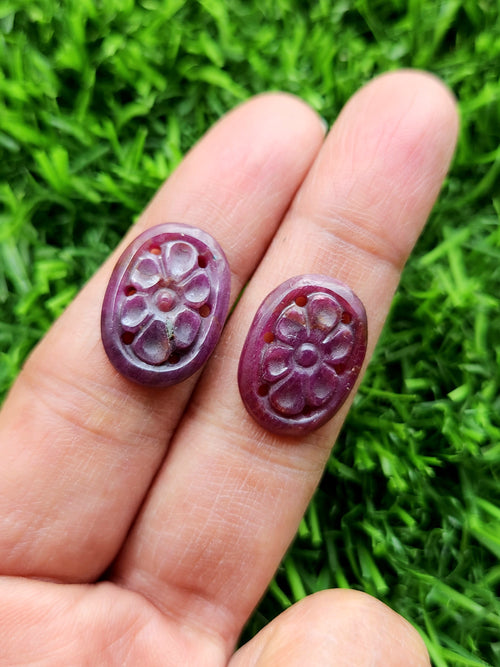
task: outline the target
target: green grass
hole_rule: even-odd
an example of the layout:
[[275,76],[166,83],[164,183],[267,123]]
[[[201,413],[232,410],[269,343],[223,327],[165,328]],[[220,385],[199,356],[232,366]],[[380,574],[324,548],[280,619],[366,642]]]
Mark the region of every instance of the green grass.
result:
[[302,523],[295,542],[245,633],[250,635],[289,604],[311,592],[333,586],[359,588],[379,597],[408,619],[422,632],[435,665],[500,665],[500,531],[500,147],[500,24],[497,0],[324,0],[305,2],[301,0],[145,0],[138,4],[125,0],[0,0],[0,396],[4,395],[31,348],[96,269],[182,155],[222,113],[250,95],[268,89],[283,89],[303,97],[331,123],[349,96],[375,74],[404,66],[425,68],[445,79],[460,100],[462,127],[455,163],[430,221],[406,269],[383,337],[320,487]]

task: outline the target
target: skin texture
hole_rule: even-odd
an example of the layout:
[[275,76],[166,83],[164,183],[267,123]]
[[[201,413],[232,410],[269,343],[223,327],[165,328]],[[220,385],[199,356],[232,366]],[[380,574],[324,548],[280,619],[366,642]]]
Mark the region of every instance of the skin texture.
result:
[[[312,649],[337,638],[337,650],[326,652],[323,664],[345,664],[358,643],[357,624],[334,624],[348,612],[363,622],[369,643],[360,664],[428,665],[426,651],[416,631],[377,602],[369,616],[357,593],[346,591],[309,599],[274,621],[271,632],[263,633],[233,657],[234,645],[249,614],[258,602],[295,533],[349,407],[352,394],[331,422],[298,441],[263,430],[246,412],[237,389],[237,362],[252,318],[269,289],[293,275],[315,272],[333,276],[350,285],[365,305],[370,328],[366,364],[379,334],[405,261],[428,216],[452,157],[457,131],[456,106],[450,94],[434,77],[416,72],[396,72],[374,79],[349,101],[325,140],[323,123],[303,102],[284,94],[258,96],[228,114],[194,148],[148,206],[123,243],[83,290],[27,361],[0,414],[0,565],[2,646],[0,664],[224,665],[243,660],[246,665],[287,664],[287,656],[313,655]],[[195,375],[175,387],[152,388],[131,384],[110,366],[99,339],[100,306],[113,267],[126,246],[139,232],[166,220],[184,221],[207,230],[223,244],[232,272],[232,303],[244,284],[248,283],[201,378]]]
[[238,383],[241,396],[247,410],[261,426],[274,433],[299,437],[314,430],[328,421],[338,410],[354,387],[366,353],[367,335],[366,313],[363,305],[349,287],[327,276],[315,275],[304,275],[290,278],[276,288],[264,299],[253,320],[242,350],[238,370]]

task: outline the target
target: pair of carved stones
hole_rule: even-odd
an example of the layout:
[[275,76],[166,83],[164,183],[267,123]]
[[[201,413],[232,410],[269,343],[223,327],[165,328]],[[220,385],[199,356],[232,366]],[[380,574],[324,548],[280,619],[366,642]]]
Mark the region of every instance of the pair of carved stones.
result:
[[[113,272],[104,297],[101,321],[102,341],[108,357],[117,370],[132,381],[149,386],[168,386],[181,382],[201,368],[212,353],[218,341],[228,313],[230,293],[230,270],[220,245],[206,232],[184,224],[166,223],[150,229],[137,237],[121,256]],[[344,284],[323,275],[302,275],[285,281],[267,296],[256,313],[242,350],[238,372],[240,394],[247,409],[257,422],[270,431],[285,435],[299,435],[312,431],[330,419],[345,401],[359,374],[366,352],[367,326],[365,309],[356,295]]]

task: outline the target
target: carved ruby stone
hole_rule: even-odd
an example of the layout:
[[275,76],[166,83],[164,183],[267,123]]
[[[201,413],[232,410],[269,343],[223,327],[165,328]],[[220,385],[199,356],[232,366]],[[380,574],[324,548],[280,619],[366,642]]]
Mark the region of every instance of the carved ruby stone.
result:
[[303,435],[326,423],[339,409],[351,391],[360,372],[367,346],[367,320],[363,304],[348,286],[327,276],[319,275],[303,275],[290,278],[269,294],[258,309],[243,347],[238,370],[238,380],[241,397],[248,411],[261,426],[272,432],[284,435]]
[[227,316],[230,296],[230,272],[226,258],[219,244],[205,231],[181,223],[165,223],[149,229],[137,237],[123,253],[114,269],[104,297],[101,319],[101,336],[106,353],[114,367],[128,379],[143,385],[167,386],[181,382],[201,368],[215,348]]

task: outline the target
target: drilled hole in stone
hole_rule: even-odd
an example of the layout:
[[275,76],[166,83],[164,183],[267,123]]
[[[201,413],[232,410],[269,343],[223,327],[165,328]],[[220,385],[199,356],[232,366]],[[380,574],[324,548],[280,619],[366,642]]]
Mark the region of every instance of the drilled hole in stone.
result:
[[352,316],[349,312],[345,311],[344,311],[342,315],[341,320],[344,324],[350,324],[352,320]]
[[179,354],[174,352],[169,356],[168,361],[169,364],[177,364],[180,360],[180,356]]
[[273,342],[275,338],[273,333],[269,331],[268,331],[264,333],[263,338],[264,342],[267,343],[271,343]]
[[300,295],[296,297],[295,301],[296,305],[300,307],[304,307],[306,305],[307,301],[307,296],[303,295]]
[[268,395],[269,389],[268,385],[262,384],[264,385],[260,385],[257,391],[258,395],[262,397],[264,397]]
[[126,345],[130,345],[133,341],[135,336],[133,332],[128,331],[124,331],[122,334],[121,338],[122,342]]
[[199,255],[198,258],[198,266],[201,268],[206,268],[208,261],[206,257],[202,255]]
[[125,294],[128,298],[128,296],[133,296],[137,292],[136,288],[130,285],[125,288]]
[[313,409],[309,406],[307,405],[303,408],[302,413],[303,416],[308,416],[311,414],[312,410]]
[[209,316],[211,311],[210,306],[207,304],[203,304],[200,308],[198,312],[202,318],[205,318]]
[[152,245],[149,250],[151,254],[156,255],[160,255],[161,253],[161,248],[157,245]]

